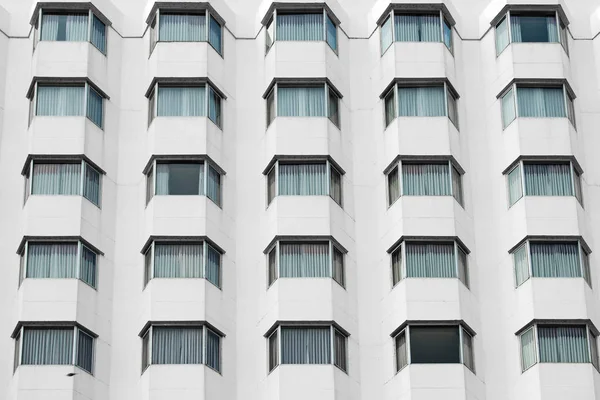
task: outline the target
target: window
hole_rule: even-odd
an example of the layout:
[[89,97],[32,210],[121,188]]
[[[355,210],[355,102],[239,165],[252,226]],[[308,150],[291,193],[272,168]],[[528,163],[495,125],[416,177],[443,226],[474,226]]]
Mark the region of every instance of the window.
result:
[[41,22],[41,28],[39,32],[39,40],[44,41],[88,41],[93,45],[101,52],[106,55],[106,26],[104,22],[90,10],[79,12],[57,12],[40,10]]
[[525,195],[528,196],[575,196],[582,206],[583,204],[581,181],[581,173],[571,161],[564,161],[552,163],[547,162],[525,161],[520,161],[507,173],[508,189],[509,207],[513,205]]
[[187,161],[154,160],[152,164],[146,172],[147,180],[146,201],[149,202],[154,195],[158,195],[162,196],[167,195],[171,196],[176,195],[205,195],[217,205],[221,206],[222,202],[221,187],[221,175],[224,173],[207,161],[197,161],[193,160]]
[[401,195],[408,196],[453,196],[459,204],[463,205],[462,180],[461,172],[453,165],[452,161],[430,162],[401,161],[387,174],[388,186],[388,200],[390,207]]
[[[554,11],[538,13],[532,12],[527,12],[509,11],[496,25],[496,52],[498,56],[510,43],[561,43],[568,54],[568,48],[566,28],[558,13]],[[560,33],[558,28],[560,26]]]
[[222,97],[217,90],[209,84],[199,84],[192,86],[171,86],[167,84],[158,83],[148,96],[149,100],[149,118],[150,124],[155,117],[207,117],[220,128],[222,127],[222,118],[221,107]]
[[319,84],[293,85],[281,83],[276,83],[272,91],[266,96],[267,104],[267,122],[268,126],[276,117],[328,117],[335,126],[340,127],[339,104],[341,97],[333,87],[329,83]]
[[[395,119],[396,115],[402,117],[432,117],[447,116],[458,129],[458,110],[457,105],[458,95],[450,87],[448,83],[439,84],[424,86],[404,86],[401,82],[383,96],[384,100],[385,122],[387,126]],[[397,95],[398,101],[394,101]]]
[[25,173],[26,179],[26,198],[28,192],[32,195],[81,195],[100,208],[101,192],[101,173],[85,161],[70,161],[66,162],[50,161],[41,160],[31,160],[31,161]]
[[392,274],[392,282],[394,286],[403,279],[408,278],[457,278],[464,283],[466,287],[469,287],[467,256],[467,252],[456,242],[428,242],[413,240],[406,240],[391,252]]
[[544,324],[536,324],[528,328],[520,334],[522,371],[525,371],[539,362],[544,363],[591,363],[598,369],[597,335],[593,332],[591,328],[585,325],[565,324],[556,325],[543,323]]
[[269,171],[267,175],[267,181],[268,203],[272,202],[275,196],[325,196],[329,195],[333,200],[341,206],[342,204],[342,173],[329,161],[309,161],[298,163],[279,159]]
[[273,15],[266,24],[266,51],[268,52],[275,41],[325,41],[333,51],[337,53],[337,19],[325,9],[315,9],[317,10],[307,12],[282,10],[276,10]]
[[570,278],[583,277],[587,283],[591,286],[591,274],[589,260],[589,254],[578,240],[568,241],[546,241],[528,240],[512,252],[515,272],[515,280],[517,288],[531,277],[552,278]]
[[410,325],[403,329],[395,336],[396,370],[399,371],[409,364],[463,364],[474,373],[473,335],[460,325],[421,325]]
[[60,242],[26,241],[21,253],[20,274],[21,280],[25,278],[78,279],[96,289],[98,252],[85,245],[80,241]]
[[95,336],[77,327],[60,327],[46,326],[42,327],[22,326],[15,339],[17,344],[15,358],[15,365],[33,365],[37,366],[48,365],[74,365],[91,374],[93,373],[94,348]]
[[[452,30],[452,24],[444,16],[442,11],[429,13],[407,12],[400,10],[393,10],[391,14],[387,17],[381,25],[381,51],[383,55],[393,42],[429,42],[444,43],[448,50],[453,51]],[[393,21],[393,30],[392,27],[392,19]]]
[[221,340],[223,335],[206,326],[152,325],[142,334],[142,373],[149,365],[172,364],[203,364],[220,373],[221,369]]
[[314,278],[331,277],[343,287],[345,283],[344,258],[345,250],[343,250],[331,240],[293,241],[288,241],[282,240],[277,242],[267,253],[268,273],[270,286],[277,278]]
[[269,366],[271,370],[282,364],[332,364],[344,371],[347,372],[347,353],[346,349],[347,335],[337,328],[330,326],[280,326],[268,337],[269,359]]
[[568,118],[572,125],[576,127],[575,123],[574,96],[564,85],[542,87],[544,86],[526,86],[522,84],[511,85],[511,87],[501,96],[502,106],[502,112],[503,128],[506,128],[514,120],[518,117],[535,118]]
[[145,274],[144,286],[148,283],[150,279],[163,278],[204,278],[219,288],[221,287],[221,259],[222,253],[213,246],[205,241],[172,241],[162,240],[160,241],[153,241],[144,253],[145,267]]
[[41,82],[35,82],[32,89],[28,95],[30,102],[30,114],[32,119],[35,116],[51,116],[56,117],[85,116],[102,130],[104,119],[104,102],[105,96],[87,82],[77,82],[61,84],[53,84]]

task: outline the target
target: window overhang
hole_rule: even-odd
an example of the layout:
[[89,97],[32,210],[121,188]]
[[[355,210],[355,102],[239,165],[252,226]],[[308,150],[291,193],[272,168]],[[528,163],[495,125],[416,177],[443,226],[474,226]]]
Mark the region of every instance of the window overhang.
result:
[[84,161],[92,167],[98,172],[103,175],[106,175],[106,172],[95,163],[88,158],[85,154],[71,155],[49,155],[33,154],[29,154],[26,159],[24,165],[22,169],[21,174],[25,176],[29,171],[31,161],[38,162],[79,162]]
[[174,13],[195,13],[208,11],[213,18],[223,27],[225,26],[225,21],[213,7],[207,2],[155,2],[148,15],[146,20],[146,24],[150,25],[153,21],[158,10],[171,12]]
[[273,79],[263,94],[263,99],[266,99],[275,85],[275,84],[296,85],[300,86],[305,85],[322,85],[326,84],[336,95],[340,99],[344,98],[340,91],[336,88],[328,78],[273,78]]
[[547,235],[528,235],[521,240],[508,251],[509,254],[511,254],[518,248],[523,244],[528,241],[559,242],[563,243],[566,242],[579,242],[587,254],[591,254],[592,250],[582,236],[569,236]]
[[225,250],[224,250],[213,241],[206,236],[150,236],[144,245],[141,250],[141,254],[145,254],[152,244],[156,242],[167,243],[175,243],[179,244],[184,243],[196,243],[205,242],[207,243],[216,250],[222,255],[225,254]]
[[34,90],[36,83],[43,84],[53,85],[54,84],[58,85],[79,84],[83,85],[87,83],[91,87],[99,94],[105,99],[110,100],[110,97],[92,81],[86,77],[46,77],[34,76],[26,94],[26,98],[31,100],[34,94]]
[[544,325],[557,326],[574,325],[587,326],[591,330],[594,335],[599,336],[600,332],[593,323],[590,319],[555,319],[551,320],[547,319],[533,319],[516,332],[515,331],[515,335],[518,336],[534,325],[542,326]]
[[445,83],[448,89],[457,101],[460,97],[458,93],[448,78],[394,78],[391,82],[384,90],[380,95],[380,99],[386,98],[385,97],[396,84],[403,87],[412,87],[435,86],[439,86]]
[[227,337],[224,333],[213,325],[206,321],[200,320],[196,321],[149,321],[145,324],[137,336],[143,337],[149,329],[151,327],[195,327],[199,328],[202,327],[206,327],[212,331],[216,333],[222,338]]
[[305,12],[316,12],[325,10],[335,25],[339,26],[341,22],[335,15],[328,5],[324,2],[318,3],[304,3],[294,2],[296,3],[273,2],[267,11],[261,22],[262,25],[265,26],[269,23],[275,10],[280,11],[287,11],[300,13]]
[[282,235],[276,235],[263,251],[264,254],[267,254],[276,243],[281,241],[290,242],[300,242],[304,243],[309,242],[323,242],[330,241],[341,251],[345,254],[348,253],[347,249],[338,242],[334,237],[330,235],[314,236],[304,236]]
[[395,251],[403,242],[411,241],[412,242],[428,242],[426,243],[435,242],[443,242],[447,243],[454,242],[467,254],[470,254],[470,251],[466,245],[462,242],[460,238],[456,236],[401,236],[387,251],[388,255]]
[[393,338],[399,334],[404,329],[408,326],[429,327],[436,327],[451,326],[462,327],[468,333],[473,337],[476,336],[476,332],[463,320],[438,320],[434,321],[428,320],[427,321],[421,320],[406,320],[397,328],[389,335]]
[[439,12],[441,11],[444,17],[452,28],[456,23],[445,4],[441,3],[406,4],[391,3],[384,11],[377,21],[377,25],[380,26],[384,23],[387,18],[392,11],[398,11],[402,13],[426,13]]
[[514,12],[530,12],[534,13],[539,12],[539,13],[550,12],[550,13],[557,12],[560,20],[565,26],[569,26],[569,21],[566,14],[564,10],[560,4],[553,5],[547,4],[541,4],[537,5],[531,4],[506,4],[501,10],[492,20],[489,24],[494,27],[502,20],[509,11]]
[[536,155],[529,156],[523,155],[516,158],[501,174],[505,175],[509,172],[517,165],[522,161],[526,162],[547,163],[566,163],[571,162],[576,172],[583,175],[583,170],[580,165],[576,160],[575,156],[569,155],[558,155],[554,156]]
[[19,321],[16,325],[11,335],[11,338],[14,339],[18,336],[20,331],[22,327],[29,328],[77,328],[83,331],[95,339],[99,337],[97,334],[80,324],[76,321]]
[[460,174],[463,175],[465,174],[465,170],[461,167],[457,160],[452,155],[448,156],[444,155],[439,156],[435,155],[426,155],[422,156],[414,155],[399,155],[394,158],[394,160],[384,169],[383,174],[386,175],[393,170],[400,161],[414,162],[419,163],[426,163],[430,162],[435,163],[442,162],[446,162],[450,161]]
[[147,175],[152,167],[155,161],[165,161],[180,162],[184,161],[195,162],[206,162],[210,164],[220,175],[224,176],[226,173],[212,158],[205,154],[201,155],[159,155],[153,154],[145,166],[142,172],[145,175]]
[[175,77],[156,77],[152,79],[152,80],[145,94],[145,97],[149,98],[158,83],[159,84],[173,86],[189,87],[192,86],[201,86],[206,84],[210,85],[213,90],[224,100],[228,98],[208,77],[181,77],[183,78]]
[[33,11],[30,21],[30,25],[35,26],[38,22],[40,8],[42,11],[59,12],[87,12],[91,10],[95,16],[107,26],[113,25],[112,24],[109,19],[90,2],[38,2]]
[[320,162],[324,162],[328,161],[341,175],[345,175],[345,171],[341,167],[331,156],[327,155],[314,156],[304,155],[275,155],[272,159],[268,164],[263,172],[263,175],[267,175],[276,162],[280,161],[285,162],[294,162],[303,163]]
[[336,322],[332,320],[301,321],[286,321],[278,320],[264,333],[263,337],[267,338],[279,327],[319,327],[333,327],[343,334],[344,336],[349,337],[350,333],[347,331]]
[[59,243],[70,242],[80,242],[87,247],[99,255],[103,257],[104,253],[81,236],[50,236],[52,237],[44,236],[23,236],[21,241],[17,250],[17,254],[21,255],[24,251],[26,242],[32,243],[36,242],[51,243],[55,242]]
[[512,86],[516,84],[517,86],[538,87],[549,87],[564,86],[568,94],[573,100],[577,97],[567,79],[529,79],[515,78],[510,81],[496,96],[497,99],[501,98],[505,93],[509,91]]

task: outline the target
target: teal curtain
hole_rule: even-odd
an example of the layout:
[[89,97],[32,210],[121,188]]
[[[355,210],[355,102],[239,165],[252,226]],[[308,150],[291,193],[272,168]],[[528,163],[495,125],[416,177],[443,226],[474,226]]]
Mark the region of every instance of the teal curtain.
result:
[[85,89],[84,85],[74,86],[56,86],[42,85],[38,84],[37,91],[37,100],[36,115],[41,116],[84,116],[85,93]]
[[300,244],[290,243],[280,243],[280,256],[279,265],[281,277],[297,278],[300,277],[331,277],[329,265],[329,243],[304,243]]
[[161,13],[159,19],[159,41],[185,41],[189,42],[206,41],[206,15],[202,14],[166,14]]
[[558,30],[556,23],[556,18],[554,15],[550,16],[527,16],[511,15],[511,22],[512,42],[559,42]]
[[511,122],[515,120],[516,116],[516,110],[515,106],[514,93],[513,89],[510,89],[502,98],[501,103],[502,101],[502,116],[503,128],[506,128]]
[[221,26],[211,14],[210,18],[209,31],[209,42],[218,53],[222,55],[222,30]]
[[88,41],[88,23],[89,17],[88,13],[82,14],[62,14],[42,13],[42,17],[41,40],[48,41]]
[[582,271],[579,256],[579,247],[578,243],[530,243],[531,258],[533,275],[535,277],[564,277],[568,278],[577,277],[582,277]]
[[430,87],[398,87],[399,101],[399,116],[414,116],[425,117],[446,116],[445,94],[443,86],[434,86]]
[[440,15],[438,14],[425,15],[409,14],[395,14],[395,33],[396,41],[409,42],[441,42],[441,28]]
[[510,44],[509,38],[508,21],[505,16],[501,21],[496,27],[496,55],[498,55]]
[[94,15],[93,17],[93,21],[91,33],[91,43],[99,50],[104,54],[106,54],[106,29],[105,25],[99,18]]
[[86,371],[92,374],[93,352],[93,346],[94,340],[91,336],[80,330],[78,330],[77,337],[77,346],[76,365]]
[[26,365],[66,365],[73,364],[73,348],[74,328],[58,328],[54,329],[44,328],[24,328],[22,361],[21,364]]
[[566,326],[552,327],[538,326],[538,333],[540,353],[540,362],[547,363],[585,363],[590,362],[590,356],[588,350],[588,344],[586,332],[587,328],[584,326]]
[[154,252],[154,278],[203,278],[203,244],[169,244],[155,243]]
[[526,331],[521,335],[521,353],[522,371],[526,370],[532,366],[537,363],[537,353],[535,337],[534,326]]
[[279,178],[278,182],[279,195],[327,195],[328,182],[327,181],[327,166],[324,162],[320,164],[279,164]]
[[298,117],[325,117],[325,103],[326,99],[324,86],[314,87],[291,87],[279,86],[277,96],[277,115],[287,117],[291,116]]
[[448,23],[444,18],[443,25],[443,39],[444,43],[448,49],[452,52],[453,51],[452,30],[451,26]]
[[281,360],[282,364],[331,364],[331,327],[281,327]]
[[452,190],[450,180],[448,163],[444,164],[402,164],[402,178],[403,194],[411,196],[441,196],[452,195]]
[[209,282],[213,283],[216,287],[221,287],[221,254],[215,249],[211,245],[207,245],[207,255],[205,277]]
[[513,252],[513,257],[515,272],[515,278],[516,286],[518,287],[530,278],[529,268],[529,264],[527,250],[527,244],[522,244],[518,249]]
[[78,251],[78,247],[77,243],[36,243],[30,242],[28,245],[26,278],[77,278],[77,266],[78,262],[77,257]]
[[102,128],[103,126],[103,97],[90,87],[88,92],[87,107],[87,117],[99,127]]
[[509,206],[511,206],[523,197],[523,190],[521,170],[521,166],[519,165],[509,172],[508,177],[509,202]]
[[569,164],[524,164],[525,190],[527,196],[573,196],[571,180],[571,169]]
[[333,50],[337,52],[337,28],[336,26],[328,14],[326,16],[326,40],[328,44]]
[[391,45],[393,40],[393,32],[392,19],[390,16],[382,25],[380,29],[380,35],[381,51],[382,55]]
[[276,19],[276,40],[289,41],[313,41],[324,40],[323,36],[324,32],[324,18],[323,13],[312,13],[310,14],[277,14]]
[[209,166],[208,170],[207,189],[207,197],[213,201],[216,204],[220,206],[221,204],[221,178],[220,173],[213,168],[214,167]]
[[88,248],[83,244],[81,247],[82,250],[80,264],[80,274],[79,278],[84,282],[94,288],[96,287],[96,280],[97,254],[93,251]]
[[220,348],[220,336],[213,332],[209,329],[207,329],[206,340],[206,365],[212,368],[217,371],[220,371],[220,363],[221,359]]
[[32,194],[35,195],[80,195],[80,186],[81,163],[73,164],[43,164],[34,162],[33,171]]
[[100,180],[101,178],[100,173],[88,164],[86,162],[85,166],[85,170],[83,186],[83,196],[94,204],[98,206],[100,205]]
[[152,364],[202,364],[202,339],[203,331],[202,327],[152,327]]
[[407,277],[438,278],[448,278],[457,277],[456,267],[454,253],[454,244],[426,244],[406,243],[406,263]]
[[167,87],[158,85],[158,95],[157,116],[206,116],[207,112],[206,107],[206,99],[205,86],[195,87]]
[[549,117],[566,117],[563,89],[562,87],[527,87],[517,86],[518,108],[518,113],[519,117],[534,117],[538,118]]

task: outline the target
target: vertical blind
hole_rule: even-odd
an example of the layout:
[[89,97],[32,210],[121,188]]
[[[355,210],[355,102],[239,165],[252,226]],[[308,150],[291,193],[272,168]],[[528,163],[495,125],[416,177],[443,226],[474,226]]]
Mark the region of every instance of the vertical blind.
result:
[[277,14],[276,21],[276,40],[289,41],[312,41],[323,40],[323,13],[313,14]]
[[571,173],[571,168],[569,164],[524,164],[525,191],[527,196],[569,196],[573,195]]
[[88,13],[82,14],[59,14],[43,13],[42,17],[41,40],[48,41],[88,41],[88,25],[89,17]]
[[38,84],[37,91],[37,100],[36,115],[41,116],[84,116],[85,92],[85,85],[73,86],[54,86]]
[[395,34],[396,41],[413,42],[441,42],[441,29],[440,14],[425,15],[405,14],[395,14]]
[[451,195],[452,191],[449,173],[449,166],[447,163],[443,164],[412,164],[402,163],[402,178],[403,194],[413,196],[438,196]]
[[530,243],[530,247],[533,276],[538,277],[582,277],[582,269],[580,264],[579,251],[579,247],[578,243]]
[[557,363],[583,363],[590,362],[590,356],[588,351],[587,332],[586,326],[566,326],[552,327],[538,326],[540,362]]
[[281,360],[282,364],[331,364],[331,327],[281,327]]
[[529,87],[517,86],[518,106],[519,117],[566,117],[563,88],[562,87]]
[[417,244],[410,243],[406,245],[406,270],[407,277],[435,277],[444,278],[457,277],[457,273],[454,252],[454,244]]
[[177,14],[161,13],[159,19],[159,41],[173,41],[171,42],[184,41],[190,42],[199,41],[206,41],[206,16],[203,14]]
[[430,87],[398,87],[399,107],[399,116],[416,116],[423,117],[446,116],[446,112],[444,86],[432,86]]
[[278,86],[277,101],[277,116],[320,117],[325,116],[325,86],[313,87],[292,87]]
[[192,327],[152,327],[152,364],[202,364],[202,328]]
[[327,166],[324,162],[319,164],[279,164],[279,180],[278,189],[279,195],[327,195]]
[[157,116],[206,116],[206,101],[205,86],[193,87],[172,87],[158,86]]
[[81,163],[73,164],[43,164],[34,162],[33,168],[32,185],[32,195],[80,195],[80,185]]
[[304,244],[280,243],[280,277],[326,277],[330,276],[329,267],[329,247],[328,243],[308,243]]

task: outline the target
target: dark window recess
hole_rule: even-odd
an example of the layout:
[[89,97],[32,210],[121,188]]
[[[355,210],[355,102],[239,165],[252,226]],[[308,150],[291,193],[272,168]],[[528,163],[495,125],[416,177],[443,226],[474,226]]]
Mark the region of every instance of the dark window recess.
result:
[[455,326],[441,327],[428,327],[410,326],[410,338],[411,364],[426,363],[460,363],[460,343],[459,328]]
[[199,188],[200,172],[201,164],[169,164],[169,175],[168,179],[169,193],[171,195],[197,195],[200,193]]

